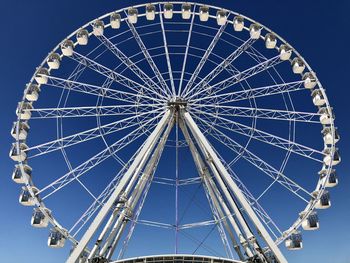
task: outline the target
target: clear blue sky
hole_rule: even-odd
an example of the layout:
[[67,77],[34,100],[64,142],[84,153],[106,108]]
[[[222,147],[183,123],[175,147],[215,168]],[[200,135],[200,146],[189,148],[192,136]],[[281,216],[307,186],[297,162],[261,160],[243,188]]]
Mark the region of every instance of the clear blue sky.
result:
[[[30,225],[31,208],[26,208],[18,204],[19,186],[12,182],[11,175],[14,163],[8,158],[8,152],[12,139],[9,132],[15,117],[17,102],[21,99],[25,83],[27,83],[35,69],[52,48],[66,36],[87,22],[110,11],[142,2],[144,1],[84,1],[80,0],[70,1],[34,0],[36,1],[13,0],[0,3],[2,31],[0,44],[1,72],[2,110],[0,115],[2,122],[0,133],[1,157],[0,197],[3,202],[0,223],[0,250],[3,262],[16,263],[27,261],[32,262],[63,262],[68,254],[69,246],[61,250],[52,250],[47,247],[46,242],[48,231],[33,229]],[[342,137],[339,146],[343,161],[337,168],[340,183],[338,187],[332,190],[332,208],[321,214],[321,231],[304,234],[305,250],[285,253],[291,262],[350,263],[350,225],[349,192],[350,188],[349,169],[350,143],[347,137],[350,131],[349,116],[350,112],[348,103],[350,95],[347,78],[350,71],[348,49],[350,37],[349,35],[350,19],[348,12],[350,8],[350,2],[345,0],[333,1],[314,1],[296,0],[291,3],[270,0],[266,1],[251,0],[247,1],[197,1],[224,7],[243,14],[256,20],[269,27],[286,39],[301,53],[315,71],[326,89],[328,97],[336,115],[336,124]],[[149,253],[145,248],[147,234],[153,233],[144,231],[144,235],[132,249]],[[305,176],[314,176],[302,174],[307,168],[300,167],[300,175]],[[283,207],[277,201],[275,207]],[[45,169],[49,170],[50,166],[45,164]],[[152,245],[161,246],[160,242]],[[286,211],[281,210],[281,215]]]

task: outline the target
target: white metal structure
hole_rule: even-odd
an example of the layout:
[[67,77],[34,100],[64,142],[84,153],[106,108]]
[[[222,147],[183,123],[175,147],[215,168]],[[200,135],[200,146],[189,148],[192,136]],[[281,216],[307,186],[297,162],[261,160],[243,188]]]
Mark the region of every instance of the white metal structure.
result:
[[[37,69],[25,90],[23,98],[16,111],[18,117],[10,132],[16,141],[11,148],[10,157],[17,162],[12,178],[17,183],[23,184],[20,203],[27,206],[35,206],[31,224],[36,227],[53,226],[48,241],[50,247],[63,247],[67,239],[74,245],[66,262],[109,262],[123,257],[136,224],[170,229],[175,231],[175,253],[178,254],[178,234],[179,230],[216,225],[227,256],[233,262],[288,262],[278,246],[284,241],[288,250],[302,249],[301,230],[317,230],[320,226],[315,209],[325,209],[331,206],[328,188],[336,186],[338,181],[333,167],[341,161],[336,143],[340,138],[334,124],[334,116],[323,87],[307,62],[289,43],[268,28],[249,18],[226,9],[189,2],[162,2],[133,6],[111,12],[88,23],[71,34],[54,48]],[[155,183],[175,186],[176,224],[138,219],[151,183]],[[180,225],[178,215],[178,190],[181,185],[201,184],[209,202],[212,218],[208,221]],[[70,213],[76,217],[68,225],[55,219],[57,210],[48,203],[61,193],[69,202],[78,200],[79,190],[92,201],[86,204],[82,200]],[[176,157],[175,179],[156,177],[156,170],[166,148],[174,149]],[[188,148],[198,173],[195,177],[179,179],[179,148]],[[295,206],[298,212],[279,220],[272,211],[274,206],[288,210]],[[52,168],[45,165],[45,176],[40,177],[40,168],[37,163],[52,162]],[[288,205],[284,200],[273,197],[277,190],[279,195],[288,194]],[[110,159],[118,168],[117,175],[111,168]],[[60,160],[69,170],[60,170]],[[96,181],[84,181],[88,174]],[[106,171],[115,175],[107,177],[102,176]],[[249,169],[240,167],[241,163],[249,165]],[[262,182],[256,184],[253,175]],[[98,169],[107,163],[109,168]]]

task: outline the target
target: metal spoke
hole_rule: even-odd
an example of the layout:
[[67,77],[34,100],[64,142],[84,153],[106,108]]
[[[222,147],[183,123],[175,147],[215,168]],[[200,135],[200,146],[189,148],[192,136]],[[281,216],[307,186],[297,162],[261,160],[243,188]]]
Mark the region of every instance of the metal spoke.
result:
[[182,63],[182,68],[180,80],[179,87],[178,91],[177,96],[180,96],[181,94],[182,86],[187,63],[188,54],[190,46],[190,43],[192,35],[193,25],[194,25],[195,13],[196,5],[194,5],[193,10],[190,26],[188,34],[187,42],[186,43],[186,47],[183,64]]
[[51,188],[54,189],[42,198],[45,199],[72,182],[77,179],[90,170],[94,168],[94,167],[113,155],[115,155],[117,152],[133,142],[137,139],[145,134],[145,129],[150,129],[156,125],[153,123],[155,119],[160,118],[161,114],[156,117],[152,119],[145,124],[131,132],[117,141],[106,148],[78,166],[71,171],[61,177],[48,185],[39,190],[38,194],[42,193]]
[[206,101],[206,103],[211,103],[211,102],[219,104],[224,104],[238,101],[247,100],[254,98],[263,97],[286,93],[295,91],[304,90],[306,89],[302,85],[304,81],[297,81],[293,82],[285,83],[271,85],[243,90],[220,94],[205,96],[191,100],[190,102],[194,104],[198,102],[205,103],[202,101]]
[[212,126],[212,124],[203,120],[199,118],[196,118],[205,125],[202,129],[209,127],[211,128],[209,135],[224,145],[256,167],[275,181],[277,182],[294,194],[307,203],[310,201],[308,199],[314,198],[313,197],[312,193],[311,193],[289,178],[276,169],[256,155],[251,152],[247,149],[223,133],[216,128]]
[[275,109],[270,109],[247,107],[232,106],[213,104],[195,104],[192,108],[207,112],[213,112],[220,116],[230,116],[245,117],[263,119],[283,120],[288,121],[295,121],[300,122],[315,123],[320,124],[319,118],[320,114],[317,113],[307,112],[292,111]]
[[152,90],[157,93],[163,93],[163,97],[166,98],[168,95],[164,89],[158,87],[158,85],[146,74],[128,57],[113,43],[107,38],[103,35],[97,37],[108,49],[112,53],[125,65],[138,77]]
[[204,54],[193,73],[192,73],[191,77],[189,81],[185,87],[182,93],[183,98],[184,97],[187,97],[188,92],[190,92],[193,85],[203,67],[206,62],[207,62],[208,58],[212,52],[218,42],[228,23],[226,23],[220,27],[213,39],[206,50]]
[[151,112],[156,109],[160,109],[164,104],[136,104],[132,105],[128,104],[129,105],[101,106],[95,106],[72,107],[58,108],[39,108],[31,109],[32,115],[31,119],[42,119],[63,117],[67,118],[86,117],[109,116],[122,115],[120,116],[129,115],[133,115],[139,113]]
[[211,91],[211,93],[216,94],[222,91],[231,86],[249,78],[270,68],[275,66],[280,63],[284,61],[282,60],[281,60],[279,55],[276,56],[271,58],[258,64],[239,73],[221,81],[211,86],[206,87],[189,96],[185,97],[189,100],[193,99],[195,97],[204,92]]
[[[163,18],[162,14],[160,13],[159,15],[162,32],[162,34],[164,46],[166,58],[168,70],[168,74],[169,74],[172,91],[172,95],[175,96],[176,94],[175,88],[173,75],[171,63],[169,53],[167,41],[164,25]],[[159,3],[159,8],[161,11],[161,6]]]
[[256,39],[249,38],[249,39],[244,42],[226,58],[218,65],[207,75],[192,88],[194,89],[188,91],[184,96],[189,96],[197,91],[202,87],[204,87],[209,83],[225,69],[229,71],[230,73],[235,74],[239,74],[239,71],[234,68],[230,67],[233,62],[239,57],[249,48],[255,43]]
[[[101,96],[115,100],[123,101],[133,103],[137,97],[144,98],[158,103],[164,101],[160,99],[143,93],[142,94],[142,90],[137,91],[137,93],[132,93],[116,89],[107,88],[105,85],[99,86],[70,80],[52,76],[48,76],[48,82],[46,85],[60,88],[64,89],[68,89],[69,91],[73,91],[83,93],[97,96]],[[110,84],[112,83],[107,82]]]
[[[33,158],[44,154],[64,148],[87,141],[93,139],[98,138],[104,135],[110,134],[114,132],[132,127],[138,126],[144,123],[147,117],[155,113],[159,113],[161,110],[154,110],[156,111],[140,114],[120,120],[98,127],[80,132],[75,134],[64,137],[51,141],[41,144],[29,147],[26,151],[31,153],[30,158]],[[134,121],[141,117],[146,118],[139,123]]]
[[[215,126],[223,128],[231,131],[263,142],[277,147],[297,154],[302,156],[322,163],[321,157],[319,160],[316,156],[320,157],[325,156],[323,152],[301,144],[294,142],[258,129],[243,124],[235,121],[224,118],[214,114],[198,110],[195,110],[196,113],[208,115],[215,119]],[[208,123],[212,123],[212,119],[207,117]]]
[[141,90],[145,88],[145,93],[147,93],[147,95],[152,96],[152,94],[157,95],[155,96],[161,99],[162,99],[162,97],[159,93],[152,90],[133,80],[124,76],[119,73],[100,64],[94,60],[91,59],[75,51],[74,51],[73,55],[69,57],[73,60],[77,61],[78,63],[82,64],[107,78],[112,80],[137,93]]
[[131,33],[133,34],[134,38],[136,41],[141,50],[149,65],[153,71],[161,86],[163,90],[168,96],[168,99],[171,93],[171,92],[162,75],[155,63],[147,48],[141,38],[139,34],[133,24],[131,24],[127,19],[125,20],[130,29]]

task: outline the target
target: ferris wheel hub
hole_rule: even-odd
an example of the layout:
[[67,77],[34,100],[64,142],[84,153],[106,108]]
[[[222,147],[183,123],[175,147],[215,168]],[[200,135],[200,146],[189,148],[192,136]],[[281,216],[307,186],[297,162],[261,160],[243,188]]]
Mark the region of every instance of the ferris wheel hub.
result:
[[180,97],[177,97],[177,96],[173,98],[168,101],[168,104],[169,108],[175,108],[175,110],[179,110],[180,107],[186,108],[187,106],[187,101],[184,99]]

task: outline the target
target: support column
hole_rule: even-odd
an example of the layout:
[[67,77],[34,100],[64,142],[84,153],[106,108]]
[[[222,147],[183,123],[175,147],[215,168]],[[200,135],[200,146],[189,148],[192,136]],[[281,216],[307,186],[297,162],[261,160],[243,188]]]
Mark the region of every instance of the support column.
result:
[[107,201],[94,219],[76,247],[74,249],[68,258],[66,263],[76,263],[84,250],[108,213],[109,213],[115,202],[128,182],[143,158],[146,152],[151,148],[153,149],[161,134],[169,120],[172,114],[172,110],[167,110],[154,130],[148,138],[140,151],[137,155],[133,162],[116,187]]
[[167,140],[174,123],[173,120],[170,120],[167,128],[159,142],[142,175],[139,179],[132,193],[127,202],[125,209],[127,209],[127,213],[122,213],[116,224],[120,221],[122,225],[116,235],[112,236],[109,242],[105,244],[103,248],[100,253],[101,256],[106,255],[105,257],[109,260],[113,254],[119,240],[125,228],[127,223],[133,215],[134,209],[138,202],[146,186],[152,179],[159,160],[164,149],[165,144]]
[[[286,259],[283,255],[278,247],[272,239],[267,231],[257,216],[239,188],[233,180],[228,172],[225,167],[220,160],[212,147],[198,127],[188,112],[183,112],[182,114],[185,121],[194,135],[197,142],[201,146],[203,153],[210,158],[210,162],[218,172],[221,176],[216,175],[216,179],[219,181],[222,176],[227,185],[232,191],[237,199],[240,203],[252,222],[255,226],[270,249],[280,263],[287,263]],[[225,185],[223,189],[221,185],[222,190],[227,190]]]
[[[205,164],[191,138],[186,126],[184,124],[181,118],[180,126],[182,130],[187,143],[188,143],[190,150],[197,168],[199,174],[208,190],[211,199],[219,214],[221,218],[224,218],[224,223],[226,230],[229,234],[234,248],[240,259],[241,260],[245,260],[245,259],[235,238],[227,222],[226,218],[228,218],[236,233],[240,240],[240,242],[244,248],[248,257],[252,257],[253,255],[248,245],[248,243],[242,234],[240,229],[223,199],[222,198],[213,180],[212,179],[208,169]],[[224,213],[221,207],[223,207]]]

